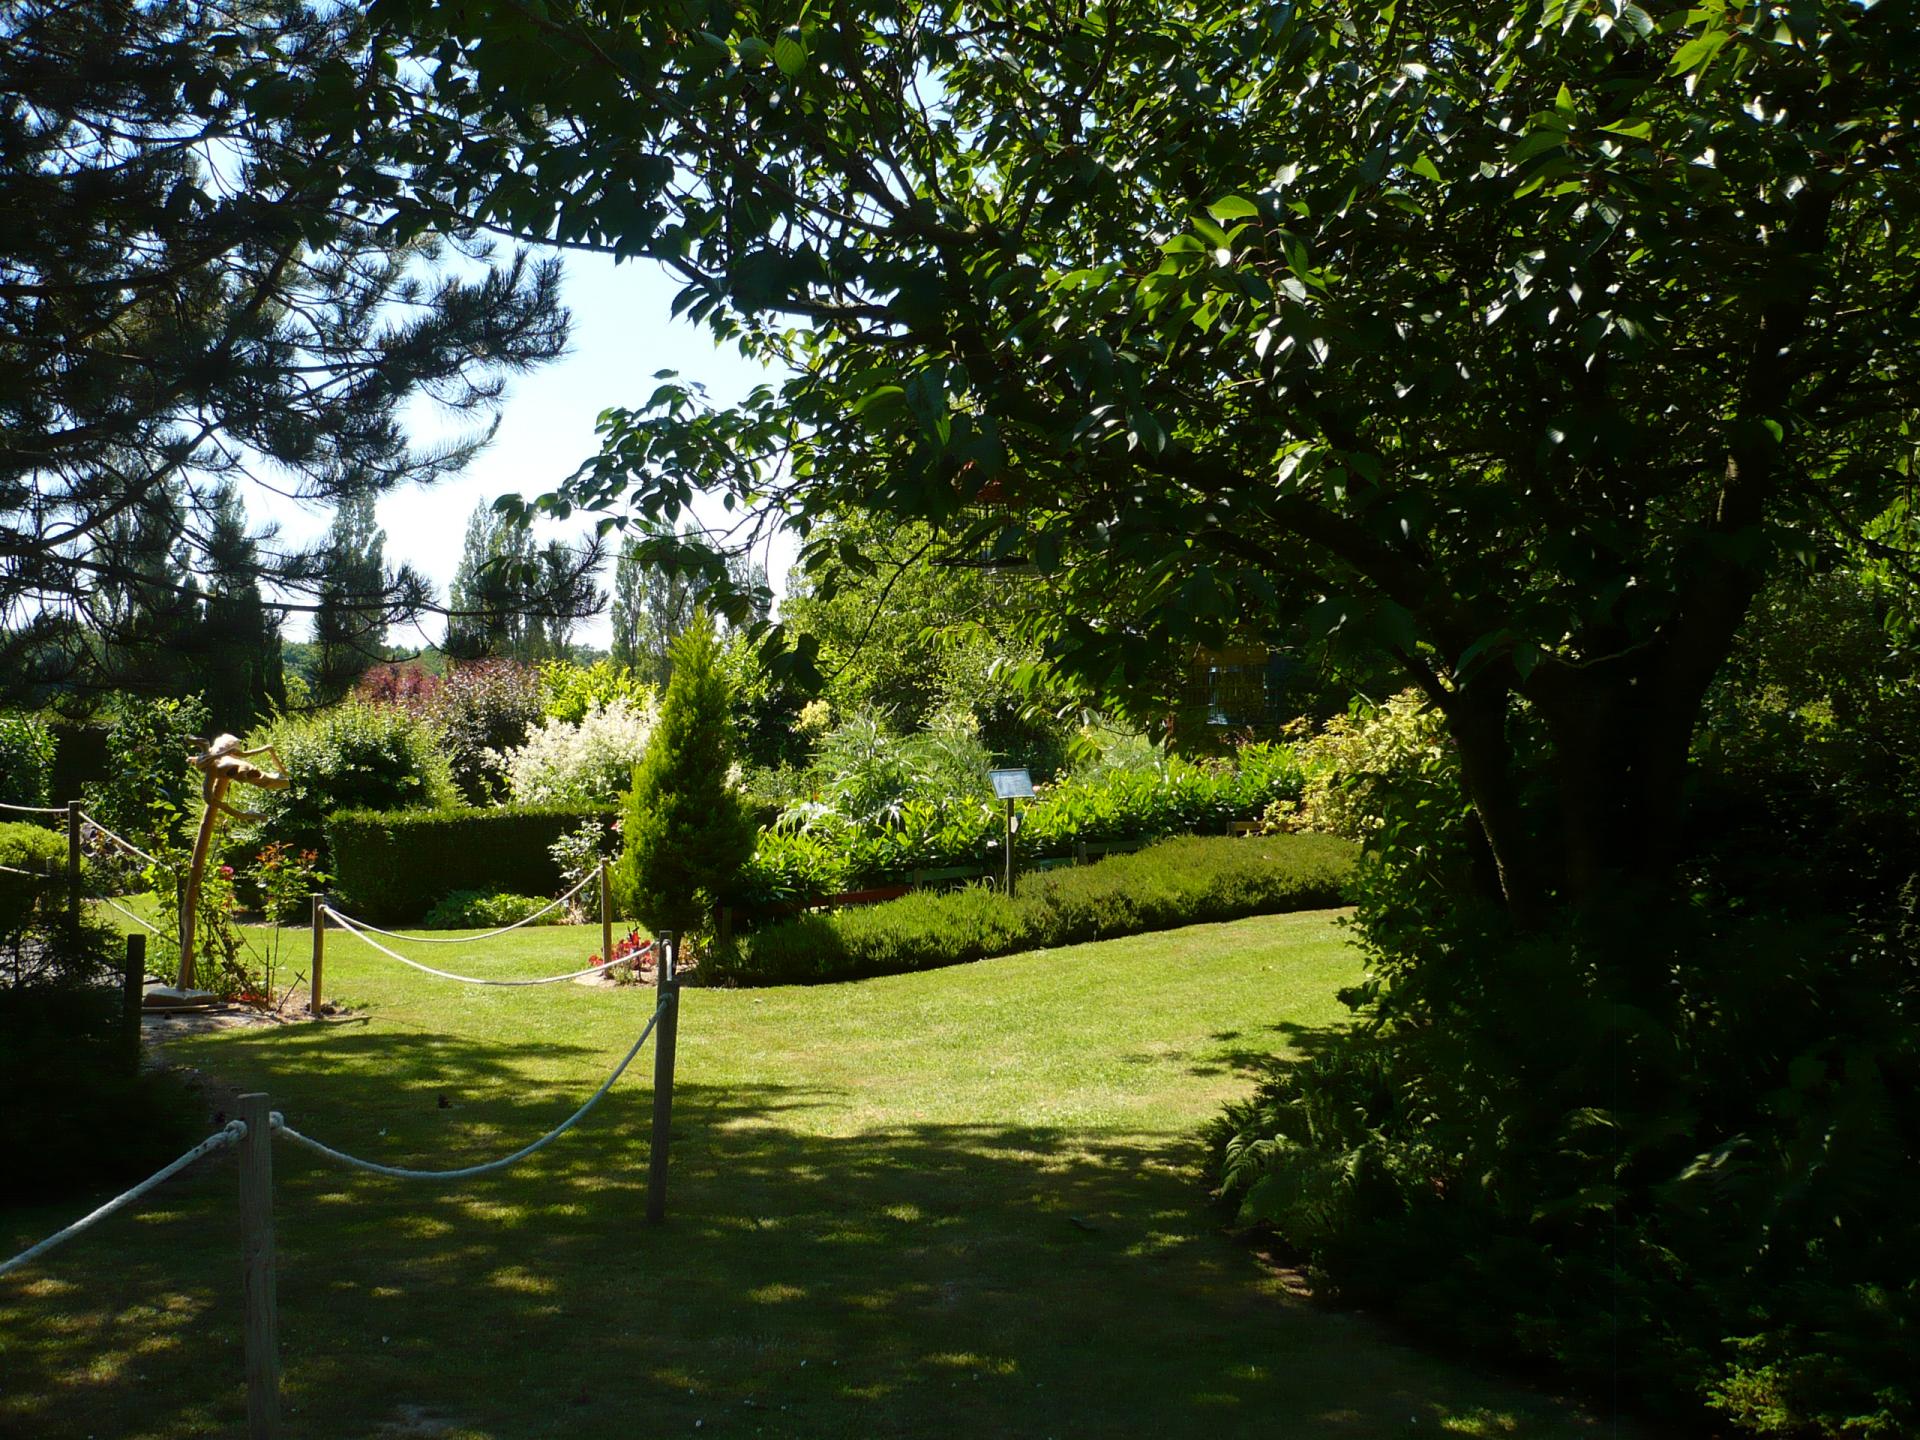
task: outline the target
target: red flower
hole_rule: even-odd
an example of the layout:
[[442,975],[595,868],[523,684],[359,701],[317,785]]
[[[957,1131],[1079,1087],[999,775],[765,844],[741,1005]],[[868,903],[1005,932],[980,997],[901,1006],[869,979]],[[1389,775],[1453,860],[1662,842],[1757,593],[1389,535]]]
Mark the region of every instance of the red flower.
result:
[[219,873],[222,878],[227,879],[231,879],[234,873],[233,868],[229,865],[224,864],[219,867]]

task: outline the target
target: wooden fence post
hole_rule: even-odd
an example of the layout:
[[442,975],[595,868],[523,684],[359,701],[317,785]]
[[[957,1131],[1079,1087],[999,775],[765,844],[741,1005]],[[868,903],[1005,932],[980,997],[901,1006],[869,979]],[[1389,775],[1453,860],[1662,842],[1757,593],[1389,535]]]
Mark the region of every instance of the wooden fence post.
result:
[[71,941],[77,946],[80,932],[82,891],[81,878],[82,803],[78,800],[69,800],[66,804],[68,855],[67,863],[69,923]]
[[193,977],[190,952],[193,936],[192,917],[188,909],[187,898],[187,880],[183,874],[176,881],[176,919],[179,944],[179,970],[176,983],[182,990],[190,988]]
[[[602,937],[601,959],[603,967],[611,967],[614,962],[611,888],[608,860],[603,856],[599,864],[599,902]],[[633,962],[637,973],[638,957]]]
[[329,900],[324,891],[311,896],[311,950],[309,1014],[318,1018],[322,1013],[323,999],[323,978],[326,926],[325,908]]
[[238,1102],[239,1117],[248,1127],[239,1152],[244,1324],[244,1358],[247,1390],[248,1440],[275,1440],[280,1420],[279,1365],[277,1350],[277,1309],[272,1202],[272,1143],[269,1096],[257,1092],[240,1095]]
[[1014,847],[1015,832],[1014,813],[1015,801],[1010,797],[1005,800],[1004,890],[1008,898],[1013,898],[1015,889],[1015,870]]
[[129,1053],[129,1071],[137,1073],[140,1058],[142,1013],[146,954],[146,936],[140,932],[127,935],[123,975],[123,1024],[125,1028],[125,1043]]
[[655,1066],[651,1144],[649,1162],[647,1218],[650,1223],[661,1223],[665,1217],[668,1166],[680,982],[677,970],[677,940],[673,931],[663,931],[656,939],[656,968],[660,1014],[655,1033]]

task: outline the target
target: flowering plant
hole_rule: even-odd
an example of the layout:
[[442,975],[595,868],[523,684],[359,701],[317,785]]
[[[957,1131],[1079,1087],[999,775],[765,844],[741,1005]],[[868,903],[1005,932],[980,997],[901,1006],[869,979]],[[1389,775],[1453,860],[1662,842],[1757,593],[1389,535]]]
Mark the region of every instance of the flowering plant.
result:
[[635,699],[621,695],[588,713],[577,724],[551,718],[530,731],[524,743],[497,756],[514,800],[521,804],[549,804],[571,802],[612,803],[630,786],[633,767],[645,753],[658,713],[650,691]]
[[604,968],[630,959],[633,963],[616,974],[616,978],[626,984],[639,981],[641,968],[652,961],[653,942],[641,936],[636,928],[614,942],[612,957],[604,957],[598,952],[592,953],[589,964]]

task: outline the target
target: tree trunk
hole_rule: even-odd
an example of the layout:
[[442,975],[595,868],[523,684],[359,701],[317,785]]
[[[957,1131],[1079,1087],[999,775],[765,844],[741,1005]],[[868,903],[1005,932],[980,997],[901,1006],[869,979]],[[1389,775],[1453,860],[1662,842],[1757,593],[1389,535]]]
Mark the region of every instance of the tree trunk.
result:
[[1544,911],[1545,897],[1514,775],[1513,754],[1506,728],[1510,692],[1495,682],[1484,680],[1447,693],[1441,703],[1459,754],[1465,787],[1485,836],[1508,910],[1523,927],[1537,924]]

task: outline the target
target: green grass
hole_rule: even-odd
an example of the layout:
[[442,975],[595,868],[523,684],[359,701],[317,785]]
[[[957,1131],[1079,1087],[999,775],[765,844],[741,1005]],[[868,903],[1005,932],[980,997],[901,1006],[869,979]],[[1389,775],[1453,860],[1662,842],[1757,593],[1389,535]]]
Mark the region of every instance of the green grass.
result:
[[[1572,1436],[1598,1433],[1574,1411],[1396,1343],[1368,1321],[1296,1300],[1205,1202],[1193,1132],[1291,1030],[1339,1023],[1334,992],[1356,969],[1327,912],[1245,920],[840,986],[685,993],[668,1225],[643,1223],[651,1051],[578,1131],[506,1174],[444,1188],[347,1173],[284,1143],[276,1147],[280,1317],[290,1437],[921,1436]],[[169,1050],[228,1092],[265,1088],[295,1126],[352,1152],[401,1164],[448,1167],[496,1157],[555,1123],[602,1078],[650,1012],[650,989],[478,989],[429,980],[336,933],[328,950],[329,994],[360,1012],[349,1021],[175,1039]],[[0,1434],[178,1437],[239,1433],[242,1404],[234,1171],[224,1158],[0,1285]],[[395,947],[472,974],[541,974],[571,967],[599,944],[592,928],[523,931],[480,948]],[[39,1238],[83,1204],[0,1216],[0,1254]]]

